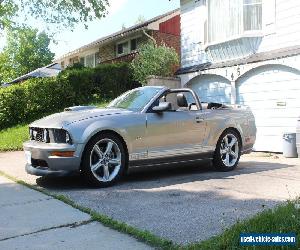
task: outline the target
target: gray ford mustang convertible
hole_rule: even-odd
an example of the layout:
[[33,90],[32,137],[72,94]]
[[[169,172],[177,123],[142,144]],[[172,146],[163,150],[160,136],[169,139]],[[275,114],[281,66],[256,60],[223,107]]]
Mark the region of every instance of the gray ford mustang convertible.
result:
[[48,116],[31,124],[29,129],[30,133],[30,141],[23,144],[27,160],[26,171],[30,174],[41,176],[50,175],[64,175],[74,171],[81,172],[90,184],[98,186],[108,186],[116,182],[131,167],[155,165],[159,166],[172,163],[197,162],[206,159],[211,159],[216,169],[223,171],[229,171],[236,168],[241,154],[250,152],[255,141],[256,131],[254,116],[248,108],[240,106],[228,105],[217,103],[203,103],[191,89],[171,89],[164,87],[155,87],[149,86],[131,90],[112,101],[106,108],[101,108],[82,106],[67,108],[64,112]]

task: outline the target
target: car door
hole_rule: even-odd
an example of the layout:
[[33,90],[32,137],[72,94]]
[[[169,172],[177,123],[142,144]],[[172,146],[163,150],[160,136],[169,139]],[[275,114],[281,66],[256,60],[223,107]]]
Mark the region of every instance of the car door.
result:
[[175,109],[175,110],[158,113],[152,113],[154,112],[147,113],[146,138],[146,144],[148,148],[148,159],[151,160],[160,162],[167,161],[181,161],[199,158],[203,152],[202,143],[205,138],[206,130],[204,113],[200,110],[191,110],[187,109],[185,110]]

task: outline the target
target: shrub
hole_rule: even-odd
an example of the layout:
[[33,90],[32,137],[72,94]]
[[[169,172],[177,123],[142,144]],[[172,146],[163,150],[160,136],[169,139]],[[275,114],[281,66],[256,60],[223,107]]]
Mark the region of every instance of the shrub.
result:
[[40,117],[44,114],[55,112],[59,110],[63,107],[71,105],[73,103],[74,99],[72,87],[68,82],[58,80],[54,78],[45,78],[43,79],[31,79],[26,81],[26,83],[19,85],[14,85],[7,88],[0,89],[0,129],[7,128],[7,127],[21,123],[27,122]]
[[106,99],[111,99],[116,97],[128,90],[139,86],[141,85],[133,80],[132,72],[128,64],[129,63],[120,63],[116,64],[100,64],[94,69],[94,73],[95,93],[100,93]]
[[119,64],[108,64],[100,65],[94,69],[90,68],[83,68],[81,69],[75,68],[64,71],[57,77],[53,78],[48,78],[30,79],[21,84],[15,85],[5,88],[0,88],[0,130],[17,124],[30,122],[35,119],[42,117],[46,114],[50,114],[59,111],[68,106],[87,104],[91,102],[111,99],[116,97],[122,93],[140,85],[132,81],[132,73],[127,63],[121,63]]
[[148,43],[143,45],[139,48],[139,55],[131,62],[131,67],[133,71],[133,75],[135,80],[141,82],[142,84],[146,84],[146,80],[148,76],[153,75],[168,77],[173,75],[175,66],[179,64],[179,59],[178,55],[175,50],[175,49],[164,46],[166,45],[157,46],[152,43]]

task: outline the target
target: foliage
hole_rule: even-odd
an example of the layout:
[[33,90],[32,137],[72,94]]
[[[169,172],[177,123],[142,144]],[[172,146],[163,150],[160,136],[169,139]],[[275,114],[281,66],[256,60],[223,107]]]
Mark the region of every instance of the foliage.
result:
[[80,69],[84,69],[85,67],[82,63],[78,62],[76,63],[75,63],[72,65],[68,65],[65,69],[65,71],[68,70]]
[[48,78],[30,79],[23,83],[5,88],[0,88],[0,129],[7,128],[18,124],[22,124],[55,112],[60,111],[64,108],[69,106],[86,104],[93,102],[100,102],[104,100],[108,100],[116,97],[125,91],[139,86],[132,81],[132,75],[129,67],[127,63],[121,63],[115,64],[100,65],[95,68],[71,69],[64,71],[56,78]]
[[179,59],[178,55],[175,50],[175,49],[164,46],[166,45],[157,46],[152,43],[148,43],[143,45],[139,49],[139,55],[135,58],[131,64],[133,71],[134,79],[142,83],[142,84],[146,84],[146,78],[151,75],[155,75],[167,77],[173,75],[174,67],[179,64]]
[[55,55],[49,50],[50,39],[45,32],[39,33],[37,29],[31,29],[27,27],[21,28],[9,31],[7,35],[7,44],[3,51],[0,55],[0,76],[2,81],[9,81],[15,78],[41,67],[51,63]]
[[85,23],[94,19],[100,19],[106,15],[106,10],[109,5],[108,0],[85,0],[87,1],[75,0],[68,1],[62,0],[55,0],[51,1],[47,0],[2,0],[0,6],[0,29],[9,28],[16,25],[24,23],[30,18],[32,18],[41,23],[45,23],[57,26],[57,28],[68,27],[73,28],[75,23]]
[[145,22],[146,20],[145,16],[141,15],[139,15],[135,23],[137,25]]
[[16,14],[18,10],[17,6],[14,2],[13,0],[8,0],[4,1],[1,1],[0,4],[0,30],[4,29],[5,27],[9,27],[13,24],[11,18]]
[[27,140],[29,139],[28,126],[29,125],[18,125],[18,126],[0,131],[0,151],[12,151],[21,150],[22,148],[22,143]]

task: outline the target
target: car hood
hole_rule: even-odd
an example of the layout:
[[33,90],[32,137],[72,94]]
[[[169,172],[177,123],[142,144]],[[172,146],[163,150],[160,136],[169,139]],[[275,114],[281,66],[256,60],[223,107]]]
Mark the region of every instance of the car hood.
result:
[[91,119],[115,115],[120,115],[129,113],[133,112],[125,109],[104,108],[86,107],[75,107],[73,108],[67,108],[65,112],[58,113],[45,117],[30,124],[30,127],[51,128],[63,128],[73,123],[79,122],[84,120]]

